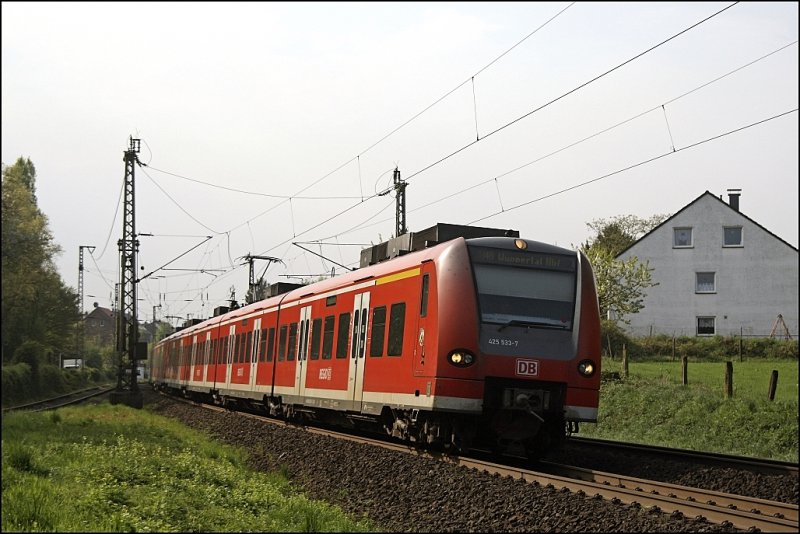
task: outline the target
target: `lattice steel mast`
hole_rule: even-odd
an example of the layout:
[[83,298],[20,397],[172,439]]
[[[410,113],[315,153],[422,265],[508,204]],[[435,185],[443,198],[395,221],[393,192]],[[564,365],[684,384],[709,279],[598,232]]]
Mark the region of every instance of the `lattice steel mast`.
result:
[[140,150],[140,140],[131,138],[129,148],[124,152],[125,172],[124,196],[123,237],[118,242],[120,254],[120,301],[117,318],[117,348],[119,364],[117,379],[117,390],[112,393],[111,404],[122,402],[138,408],[142,408],[142,399],[137,380],[137,358],[146,358],[146,347],[143,355],[138,342],[138,331],[136,277],[136,259],[139,243],[136,238],[135,223],[135,195],[134,164],[139,163],[137,154]]
[[400,170],[396,167],[393,177],[394,187],[396,191],[396,231],[395,238],[407,233],[406,220],[406,200],[405,191],[407,184],[400,179]]
[[86,248],[90,249],[90,253],[94,251],[95,247],[93,246],[80,245],[79,248],[79,262],[78,285],[78,292],[80,300],[80,320],[77,335],[77,357],[81,359],[81,368],[84,368],[85,330],[84,293],[84,279],[83,275],[84,271],[83,250]]

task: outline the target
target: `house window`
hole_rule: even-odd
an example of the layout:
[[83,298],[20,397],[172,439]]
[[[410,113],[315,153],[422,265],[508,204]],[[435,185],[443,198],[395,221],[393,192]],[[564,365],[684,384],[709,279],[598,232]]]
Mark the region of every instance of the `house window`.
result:
[[716,293],[715,282],[715,272],[696,272],[696,286],[695,293]]
[[723,247],[739,247],[743,246],[742,239],[742,226],[738,226],[734,227],[723,227]]
[[674,228],[674,235],[673,248],[688,248],[693,246],[692,237],[692,227],[685,227],[683,228]]
[[708,336],[715,335],[715,317],[697,317],[697,336]]

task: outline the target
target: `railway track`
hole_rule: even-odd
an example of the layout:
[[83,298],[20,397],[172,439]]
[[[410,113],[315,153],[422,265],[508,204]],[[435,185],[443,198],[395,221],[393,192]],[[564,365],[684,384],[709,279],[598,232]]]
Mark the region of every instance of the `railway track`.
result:
[[95,386],[93,387],[38,401],[10,407],[3,408],[2,412],[5,414],[17,411],[26,411],[37,412],[66,406],[83,402],[91,398],[109,393],[115,389],[114,387],[102,386]]
[[651,454],[680,461],[698,463],[703,465],[747,470],[756,473],[767,475],[787,475],[798,476],[798,463],[752,458],[716,453],[694,451],[641,444],[617,442],[608,440],[589,438],[571,437],[570,442],[578,446],[595,447],[640,453]]
[[[566,490],[618,504],[622,503],[668,514],[678,514],[688,518],[701,517],[712,523],[726,524],[742,530],[757,529],[762,532],[798,532],[798,505],[790,504],[643,479],[549,462],[541,462],[540,469],[535,471],[525,467],[503,464],[479,458],[448,455],[420,449],[407,445],[314,427],[301,427],[307,432],[370,445],[405,453],[434,459],[483,472],[521,480],[562,491]],[[252,413],[237,412],[242,416],[277,425],[297,427],[293,424]],[[176,400],[223,413],[226,409],[185,399],[170,397]]]

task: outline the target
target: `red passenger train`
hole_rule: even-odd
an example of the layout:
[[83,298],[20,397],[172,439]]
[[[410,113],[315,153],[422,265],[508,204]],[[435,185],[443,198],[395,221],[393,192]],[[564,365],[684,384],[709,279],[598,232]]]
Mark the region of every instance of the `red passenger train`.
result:
[[530,240],[510,237],[460,237],[242,307],[179,331],[157,343],[151,357],[152,380],[156,387],[183,391],[184,395],[210,397],[224,405],[239,404],[289,418],[316,420],[350,427],[373,428],[405,440],[461,451],[486,446],[497,452],[522,451],[535,458],[557,446],[583,422],[597,422],[600,378],[600,321],[594,275],[588,259],[582,253]]

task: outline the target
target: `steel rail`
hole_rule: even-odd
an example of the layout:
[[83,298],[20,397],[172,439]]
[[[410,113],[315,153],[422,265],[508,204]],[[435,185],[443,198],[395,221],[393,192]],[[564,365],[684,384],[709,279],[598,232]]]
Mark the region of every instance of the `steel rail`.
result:
[[662,456],[670,456],[683,460],[691,459],[709,465],[714,465],[748,470],[762,474],[775,475],[791,475],[798,476],[798,463],[740,456],[719,453],[695,451],[684,449],[676,449],[660,446],[622,442],[594,438],[570,437],[568,442],[573,442],[578,445],[594,446],[654,454]]

